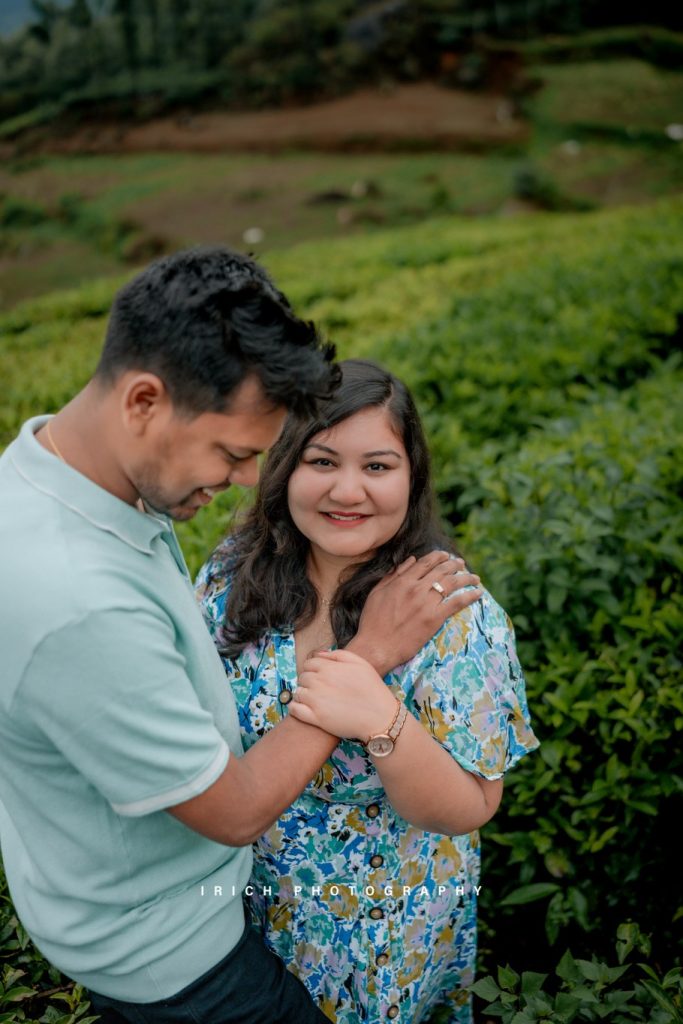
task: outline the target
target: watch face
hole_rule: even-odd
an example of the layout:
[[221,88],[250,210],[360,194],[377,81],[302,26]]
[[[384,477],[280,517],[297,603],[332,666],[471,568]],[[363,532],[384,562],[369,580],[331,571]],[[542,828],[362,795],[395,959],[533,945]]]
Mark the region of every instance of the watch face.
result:
[[394,747],[394,742],[387,735],[380,735],[371,738],[367,744],[367,750],[374,756],[379,757],[386,756],[391,753]]

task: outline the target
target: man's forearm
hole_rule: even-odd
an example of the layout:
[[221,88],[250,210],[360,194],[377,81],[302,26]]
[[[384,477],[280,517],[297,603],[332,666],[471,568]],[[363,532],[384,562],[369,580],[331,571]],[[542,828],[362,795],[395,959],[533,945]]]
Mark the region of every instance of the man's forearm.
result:
[[357,633],[344,648],[363,658],[370,664],[381,677],[386,676],[397,664],[378,641],[371,641]]
[[261,836],[296,799],[317,773],[339,743],[339,739],[317,728],[288,717],[258,740],[239,760],[239,770],[245,788],[247,812],[242,823],[247,835],[245,842],[251,842]]
[[316,774],[339,742],[337,738],[312,725],[306,725],[289,715],[241,756],[231,755],[224,771],[217,781],[197,796],[167,810],[187,826],[214,841],[230,846],[246,846],[259,838],[296,799]]

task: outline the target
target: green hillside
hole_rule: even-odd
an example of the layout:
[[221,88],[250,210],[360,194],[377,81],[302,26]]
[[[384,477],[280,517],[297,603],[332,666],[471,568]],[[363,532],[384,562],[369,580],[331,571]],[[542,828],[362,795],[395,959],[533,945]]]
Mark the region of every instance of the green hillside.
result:
[[[500,813],[483,831],[484,869],[480,908],[480,975],[492,971],[495,979],[478,983],[477,992],[489,1003],[503,995],[502,1021],[559,1021],[681,1021],[681,974],[674,969],[677,866],[669,836],[675,798],[683,788],[680,735],[683,719],[678,647],[683,621],[680,574],[683,564],[683,366],[683,199],[669,199],[648,206],[508,221],[436,219],[359,238],[310,243],[272,253],[266,264],[299,313],[317,319],[343,356],[366,356],[386,363],[412,386],[428,428],[441,508],[469,561],[514,619],[531,711],[542,746],[510,775]],[[87,380],[96,360],[117,279],[47,296],[17,307],[0,320],[0,448],[7,444],[25,417],[55,410]],[[7,899],[0,913],[0,957],[26,974],[10,984],[27,986],[22,996],[0,998],[0,1020],[34,1020],[45,1008],[29,991],[57,984],[26,948]],[[193,571],[226,529],[233,506],[248,497],[228,493],[178,531]]]
[[[259,254],[289,251],[295,242],[354,238],[422,222],[435,216],[500,216],[501,222],[540,210],[577,211],[649,202],[683,191],[681,116],[683,97],[682,58],[659,67],[652,52],[601,59],[600,51],[564,64],[552,63],[552,39],[542,49],[525,54],[522,78],[508,93],[450,91],[452,124],[473,130],[467,112],[473,97],[486,104],[479,117],[515,118],[526,127],[513,146],[504,134],[494,146],[479,150],[461,138],[461,149],[443,150],[436,134],[428,151],[417,137],[413,100],[392,107],[397,137],[373,142],[397,150],[364,152],[348,135],[337,138],[338,152],[295,149],[297,135],[282,137],[278,153],[223,152],[220,111],[208,137],[203,136],[201,108],[188,107],[180,141],[172,121],[153,120],[145,127],[127,116],[109,123],[100,141],[106,152],[89,152],[98,143],[72,123],[53,142],[72,151],[50,154],[50,140],[4,140],[0,134],[0,312],[36,295],[82,284],[178,248],[218,241]],[[357,99],[352,120],[357,140],[371,136],[362,99]],[[148,151],[129,150],[128,131],[135,132]],[[215,152],[191,152],[209,141],[213,130]],[[281,109],[283,131],[293,111]],[[631,41],[653,39],[631,31]],[[317,139],[325,151],[331,140]],[[683,36],[674,51],[683,53]],[[171,151],[180,143],[188,151]]]

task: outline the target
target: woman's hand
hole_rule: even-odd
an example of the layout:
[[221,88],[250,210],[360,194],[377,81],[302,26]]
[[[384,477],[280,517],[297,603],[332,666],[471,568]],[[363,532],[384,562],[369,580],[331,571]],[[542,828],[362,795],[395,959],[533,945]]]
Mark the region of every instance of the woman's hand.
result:
[[[418,828],[445,835],[466,834],[481,826],[493,816],[500,802],[504,780],[484,780],[465,770],[410,712],[391,755],[376,759],[375,766],[390,803],[403,818]],[[388,732],[398,708],[397,699],[370,664],[347,650],[318,652],[307,659],[292,701],[287,706],[289,715],[341,738],[358,739],[365,743],[371,735]]]
[[313,725],[341,738],[358,738],[365,741],[370,735],[386,731],[391,724],[397,709],[397,699],[370,664],[352,652],[343,649],[334,651],[320,651],[308,657],[299,676],[297,689],[288,707],[288,712],[301,721]]
[[478,587],[479,577],[468,572],[462,559],[452,557],[446,551],[433,551],[417,560],[412,556],[378,583],[369,594],[359,621],[358,632],[346,647],[369,661],[381,676],[412,658],[441,627],[446,619],[482,597],[481,589],[465,590],[450,597],[455,591],[468,586]]

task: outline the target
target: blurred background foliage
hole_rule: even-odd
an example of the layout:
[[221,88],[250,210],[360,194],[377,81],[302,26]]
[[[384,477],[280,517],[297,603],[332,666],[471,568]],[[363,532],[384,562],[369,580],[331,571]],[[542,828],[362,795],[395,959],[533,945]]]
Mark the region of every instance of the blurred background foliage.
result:
[[[500,812],[484,829],[477,1022],[682,1023],[680,859],[672,835],[681,816],[683,475],[683,12],[673,5],[539,0],[521,2],[312,0],[193,0],[6,0],[0,64],[0,450],[31,414],[55,411],[85,383],[95,364],[114,290],[154,255],[190,244],[224,242],[257,253],[301,314],[316,320],[344,356],[366,356],[387,364],[412,387],[428,429],[441,514],[461,549],[514,620],[534,724],[543,746],[510,774]],[[337,147],[246,152],[215,145],[212,152],[193,152],[193,136],[203,116],[256,116],[275,106],[283,117],[355,91],[397,98],[427,81],[451,96],[455,121],[471,96],[483,100],[493,123],[520,127],[512,137],[425,141],[407,115],[392,138],[372,145],[357,106],[360,145],[341,135]],[[44,962],[20,926],[0,873],[0,1023],[85,1024],[93,1020],[84,993]],[[230,490],[178,531],[192,571],[196,571],[250,495]],[[172,152],[162,124],[181,127],[184,143]],[[131,125],[144,133],[135,152],[126,145]]]
[[[470,86],[478,86],[487,74],[501,73],[491,54],[507,40],[513,59],[528,41],[548,34],[573,36],[574,42],[548,44],[553,57],[585,50],[585,42],[576,46],[576,34],[592,30],[589,45],[592,58],[617,55],[643,57],[663,67],[680,68],[681,42],[674,31],[683,29],[683,15],[679,7],[656,0],[647,5],[601,0],[347,0],[208,0],[31,0],[27,22],[0,45],[1,119],[21,115],[44,103],[61,107],[108,101],[130,112],[145,93],[154,96],[158,105],[215,97],[244,107],[275,103],[294,98],[320,99],[388,76],[409,81],[436,75]],[[645,24],[655,27],[646,30],[599,33],[601,29]]]
[[[604,2],[408,0],[368,3],[351,0],[237,0],[229,5],[212,0],[5,0],[23,11],[21,27],[0,38],[0,306],[110,273],[180,247],[219,240],[263,254],[306,239],[357,236],[442,215],[511,217],[543,210],[579,212],[677,194],[683,186],[683,17],[677,7],[654,3],[646,9]],[[297,117],[321,110],[301,149]],[[425,135],[423,124],[438,103],[439,138]],[[371,116],[367,104],[374,95],[387,105]],[[246,127],[253,151],[238,146]],[[285,128],[276,141],[269,136],[273,124]],[[280,117],[260,129],[259,116]],[[334,102],[346,102],[342,118]]]

